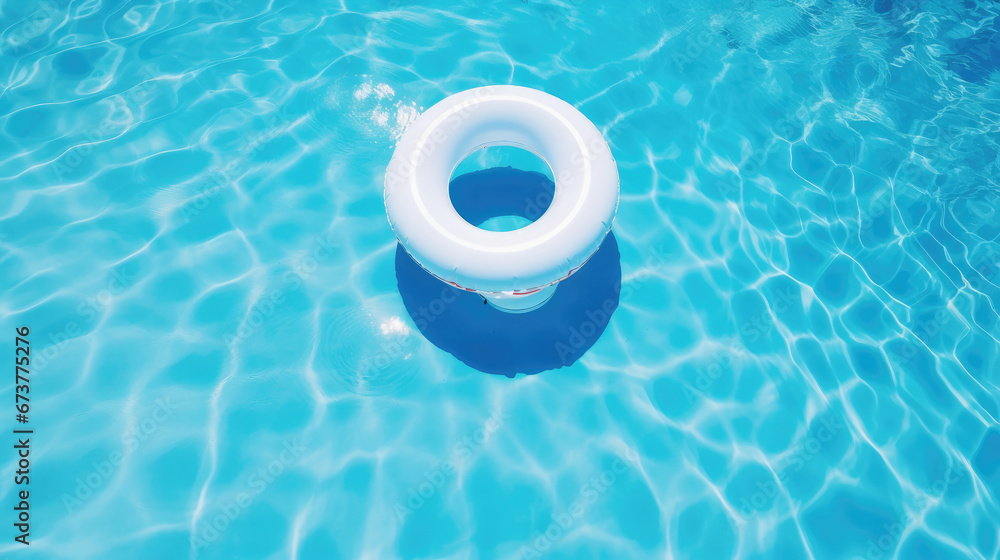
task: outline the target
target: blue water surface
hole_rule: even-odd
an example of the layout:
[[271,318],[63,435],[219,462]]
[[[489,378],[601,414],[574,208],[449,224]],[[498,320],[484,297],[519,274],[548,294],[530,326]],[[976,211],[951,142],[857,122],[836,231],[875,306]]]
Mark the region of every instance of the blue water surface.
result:
[[[2,460],[3,558],[224,559],[997,559],[1000,521],[1000,189],[998,183],[1000,4],[986,0],[507,0],[500,2],[185,0],[166,1],[30,0],[0,5],[0,313],[4,353],[13,358],[16,326],[31,330],[31,546],[14,542],[14,435]],[[383,176],[398,137],[423,109],[458,91],[491,83],[535,87],[569,101],[595,123],[609,141],[621,175],[621,200],[613,232],[597,256],[534,322],[508,316],[428,280],[399,247],[383,213]],[[4,426],[15,427],[13,374],[0,387]]]

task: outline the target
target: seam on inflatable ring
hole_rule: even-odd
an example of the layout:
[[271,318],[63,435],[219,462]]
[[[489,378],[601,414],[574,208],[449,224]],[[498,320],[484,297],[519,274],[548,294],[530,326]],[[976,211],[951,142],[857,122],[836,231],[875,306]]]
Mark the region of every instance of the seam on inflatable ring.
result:
[[[567,274],[558,279],[538,287],[525,290],[502,291],[480,290],[463,286],[455,281],[443,278],[428,269],[408,252],[404,244],[400,243],[403,247],[408,257],[412,260],[426,272],[432,276],[445,283],[468,292],[491,294],[529,295],[559,283],[567,279],[584,266],[596,253],[600,249],[600,245],[579,265],[569,270]],[[607,236],[611,231],[609,228],[602,239],[602,243]]]

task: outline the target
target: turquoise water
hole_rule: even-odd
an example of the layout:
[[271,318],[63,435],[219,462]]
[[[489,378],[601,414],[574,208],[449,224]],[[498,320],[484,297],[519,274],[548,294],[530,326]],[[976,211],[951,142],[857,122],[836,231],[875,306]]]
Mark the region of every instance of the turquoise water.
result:
[[[999,7],[995,2],[766,0],[425,2],[220,0],[158,2],[52,1],[5,2],[0,9],[0,305],[6,352],[14,354],[15,327],[31,330],[31,546],[13,542],[15,438],[9,434],[0,487],[8,536],[0,545],[2,558],[393,559],[397,558],[996,559],[1000,553],[1000,403],[998,357],[1000,289],[1000,191],[997,184]],[[571,102],[603,131],[618,162],[622,190],[613,243],[587,274],[617,289],[603,299],[582,282],[557,290],[581,299],[548,316],[549,348],[571,348],[537,375],[490,375],[527,366],[499,333],[487,308],[463,325],[470,303],[438,291],[423,312],[406,307],[419,279],[406,280],[382,202],[382,180],[395,140],[419,112],[458,90],[495,83],[537,87]],[[446,345],[451,333],[491,336],[475,353]],[[2,385],[6,427],[14,425],[14,379]],[[611,300],[611,318],[597,314]]]

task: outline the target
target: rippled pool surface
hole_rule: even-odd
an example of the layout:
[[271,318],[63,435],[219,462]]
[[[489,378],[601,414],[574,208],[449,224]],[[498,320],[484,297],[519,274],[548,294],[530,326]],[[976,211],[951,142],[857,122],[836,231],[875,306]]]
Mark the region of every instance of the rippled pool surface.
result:
[[[224,559],[996,559],[1000,553],[1000,344],[1000,191],[998,187],[1000,4],[987,1],[686,0],[622,2],[572,0],[463,2],[193,0],[141,2],[47,0],[3,3],[0,9],[0,304],[5,352],[12,354],[15,326],[32,331],[32,545],[13,543],[14,452],[2,458],[3,558]],[[547,332],[569,348],[565,366],[513,377],[483,373],[500,359],[521,359],[498,338],[465,353],[433,339],[493,324],[455,319],[446,293],[424,313],[408,307],[406,280],[382,201],[383,176],[396,140],[421,110],[458,91],[492,83],[540,88],[573,104],[603,131],[618,162],[622,191],[611,253],[590,271],[620,280],[610,319],[555,320]],[[6,427],[13,424],[14,379],[2,385]],[[600,298],[576,312],[602,309]]]

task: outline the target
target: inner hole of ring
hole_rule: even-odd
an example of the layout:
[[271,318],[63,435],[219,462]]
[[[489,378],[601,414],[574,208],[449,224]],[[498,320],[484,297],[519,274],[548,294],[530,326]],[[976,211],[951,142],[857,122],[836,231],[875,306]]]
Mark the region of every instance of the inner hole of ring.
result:
[[477,148],[464,157],[456,166],[452,173],[449,184],[449,193],[452,204],[461,217],[471,224],[483,230],[502,232],[518,230],[529,225],[540,218],[550,206],[555,192],[554,176],[547,162],[534,152],[521,147],[509,145],[485,145]]

